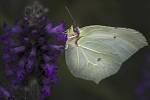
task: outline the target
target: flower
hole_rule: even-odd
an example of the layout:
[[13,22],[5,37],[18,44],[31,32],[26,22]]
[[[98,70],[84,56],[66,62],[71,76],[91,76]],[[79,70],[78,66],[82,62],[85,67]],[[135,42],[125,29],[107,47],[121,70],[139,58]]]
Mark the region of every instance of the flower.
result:
[[[25,15],[22,19],[17,22],[11,27],[6,24],[3,25],[4,34],[0,37],[0,41],[3,45],[3,57],[2,57],[4,62],[5,70],[6,77],[9,79],[11,84],[13,88],[17,89],[19,86],[23,86],[25,80],[29,80],[28,79],[32,74],[36,77],[38,81],[42,80],[42,82],[38,84],[41,85],[41,100],[45,100],[46,97],[51,95],[51,89],[53,84],[57,83],[58,79],[57,76],[57,72],[58,68],[57,65],[57,61],[59,56],[63,51],[65,47],[64,46],[67,40],[67,34],[65,34],[65,24],[66,23],[62,22],[57,26],[53,26],[53,25],[44,14],[45,14],[43,7],[36,2],[32,5],[34,6],[27,7]],[[30,13],[27,11],[29,10],[33,11]],[[34,9],[37,8],[39,9]]]

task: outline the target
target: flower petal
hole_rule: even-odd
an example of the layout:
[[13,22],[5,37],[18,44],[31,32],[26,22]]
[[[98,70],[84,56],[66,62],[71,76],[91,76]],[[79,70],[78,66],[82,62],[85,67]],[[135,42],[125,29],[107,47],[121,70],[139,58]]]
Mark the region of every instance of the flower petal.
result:
[[44,85],[41,90],[41,95],[40,100],[45,100],[46,97],[51,96],[52,92],[51,94],[51,89],[49,85]]
[[54,33],[60,33],[65,32],[65,23],[63,21],[61,24],[51,29],[51,32]]
[[16,47],[12,49],[11,48],[11,52],[15,53],[19,53],[24,51],[25,50],[25,46],[18,46],[20,47]]
[[35,63],[36,57],[36,49],[37,48],[33,47],[27,60],[27,63],[25,67],[27,72],[31,73],[33,68],[33,64]]
[[68,34],[62,34],[64,33],[60,34],[57,34],[56,36],[56,40],[60,42],[66,42],[68,38],[67,35]]
[[27,69],[25,70],[29,73],[31,73],[33,68],[34,61],[32,60],[28,60],[25,68]]
[[27,54],[24,54],[22,58],[20,60],[18,64],[18,68],[24,69],[27,62],[27,58],[28,58]]
[[[0,86],[0,97],[11,98],[12,97],[9,91],[2,86]],[[11,100],[13,100],[12,98]]]
[[24,80],[25,76],[25,72],[24,69],[21,69],[17,71],[16,75],[16,79],[19,81],[20,81]]
[[52,23],[50,21],[46,26],[45,28],[47,32],[51,34],[52,27]]
[[54,74],[56,73],[56,65],[52,64],[45,64],[44,69],[44,70],[46,77],[50,77]]
[[52,59],[48,56],[49,55],[44,54],[43,53],[43,58],[46,64],[47,63]]
[[51,44],[53,45],[49,45],[49,47],[55,50],[60,50],[64,49],[64,46],[62,45],[55,45]]

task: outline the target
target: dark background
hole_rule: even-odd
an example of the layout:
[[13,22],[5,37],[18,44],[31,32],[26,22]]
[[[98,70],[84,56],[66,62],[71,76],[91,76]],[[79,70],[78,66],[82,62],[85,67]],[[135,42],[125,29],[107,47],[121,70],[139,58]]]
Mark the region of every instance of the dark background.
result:
[[[69,8],[76,21],[80,27],[97,24],[101,25],[118,27],[126,27],[135,29],[141,32],[147,39],[150,43],[150,0],[39,0],[43,5],[49,9],[48,15],[50,19],[55,24],[59,24],[59,22],[64,20],[68,25],[72,25],[72,21],[69,16],[65,9],[65,5]],[[137,100],[138,96],[134,94],[137,87],[141,82],[143,77],[143,71],[149,67],[150,63],[150,47],[144,47],[125,62],[123,64],[119,72],[116,74],[102,81],[97,85],[93,82],[75,78],[71,74],[68,69],[65,63],[64,56],[60,60],[59,69],[60,83],[54,86],[53,90],[53,94],[49,100]],[[4,21],[5,21],[11,24],[17,18],[23,16],[25,6],[30,4],[35,0],[0,0],[0,22],[1,26]],[[3,73],[1,70],[0,83],[5,84],[5,80],[3,76]],[[3,34],[2,32],[1,30],[1,34]],[[1,65],[0,68],[2,70]]]

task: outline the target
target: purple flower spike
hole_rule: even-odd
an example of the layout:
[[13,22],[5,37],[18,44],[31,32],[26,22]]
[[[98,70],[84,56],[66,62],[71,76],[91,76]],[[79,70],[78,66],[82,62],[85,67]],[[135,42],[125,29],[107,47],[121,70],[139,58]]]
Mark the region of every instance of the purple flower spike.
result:
[[13,89],[17,90],[19,88],[16,88],[22,86],[26,85],[25,81],[30,83],[30,76],[35,76],[35,77],[39,83],[40,87],[41,95],[41,100],[45,100],[47,96],[51,96],[51,90],[52,86],[58,82],[57,71],[58,69],[57,64],[59,56],[64,50],[65,48],[65,44],[67,40],[67,34],[65,34],[66,29],[65,28],[65,23],[63,22],[61,23],[57,26],[53,27],[53,25],[48,19],[45,15],[45,11],[47,11],[37,2],[27,8],[25,12],[25,16],[21,19],[21,21],[16,22],[16,24],[11,27],[10,27],[6,24],[4,24],[4,28],[3,28],[5,35],[4,33],[1,37],[0,35],[0,41],[3,45],[2,46],[3,54],[3,58],[5,73],[11,84],[13,88]]

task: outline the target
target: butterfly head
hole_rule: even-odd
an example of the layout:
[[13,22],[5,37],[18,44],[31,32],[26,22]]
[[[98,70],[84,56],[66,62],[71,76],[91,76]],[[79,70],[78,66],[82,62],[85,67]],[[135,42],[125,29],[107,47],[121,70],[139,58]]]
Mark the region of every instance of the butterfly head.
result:
[[80,30],[79,27],[76,27],[72,25],[67,31],[68,37],[68,39],[66,43],[68,45],[69,44],[74,46],[78,46],[78,43],[77,43],[80,38],[81,38],[80,34]]
[[71,38],[78,38],[80,34],[80,30],[79,27],[76,27],[72,25],[67,31],[68,37]]

